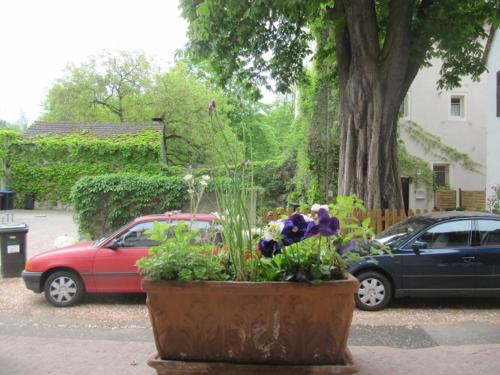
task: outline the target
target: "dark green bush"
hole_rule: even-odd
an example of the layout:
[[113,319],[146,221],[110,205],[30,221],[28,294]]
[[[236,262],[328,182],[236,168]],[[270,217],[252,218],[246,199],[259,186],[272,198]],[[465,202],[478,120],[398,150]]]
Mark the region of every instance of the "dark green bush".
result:
[[151,177],[124,173],[122,174],[114,174],[84,177],[77,182],[71,190],[71,200],[79,227],[80,233],[87,234],[93,239],[99,238],[117,229],[136,217],[143,215],[164,212],[168,210],[179,209],[186,195],[186,184],[181,177]]

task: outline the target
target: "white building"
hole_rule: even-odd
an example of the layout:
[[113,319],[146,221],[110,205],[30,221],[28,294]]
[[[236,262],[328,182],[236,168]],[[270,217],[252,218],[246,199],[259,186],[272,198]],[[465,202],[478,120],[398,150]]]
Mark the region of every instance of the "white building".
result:
[[[500,121],[496,107],[498,99],[497,76],[500,66],[500,37],[498,32],[490,46],[488,62],[488,72],[483,73],[477,83],[469,77],[462,78],[462,86],[449,91],[437,89],[436,84],[440,77],[441,60],[433,60],[431,66],[420,71],[411,86],[402,109],[403,113],[400,123],[400,134],[409,153],[427,161],[434,174],[434,186],[427,186],[415,176],[407,176],[414,178],[407,193],[410,209],[431,209],[436,205],[435,190],[448,189],[457,191],[456,205],[460,207],[459,189],[466,191],[484,191],[486,187],[500,182]],[[458,153],[466,154],[467,158],[461,157]],[[451,146],[452,151],[444,149]]]
[[492,192],[491,187],[500,183],[500,32],[498,29],[490,43],[487,59],[487,95],[485,99],[486,105],[487,141],[486,156],[487,174],[486,189],[489,196]]

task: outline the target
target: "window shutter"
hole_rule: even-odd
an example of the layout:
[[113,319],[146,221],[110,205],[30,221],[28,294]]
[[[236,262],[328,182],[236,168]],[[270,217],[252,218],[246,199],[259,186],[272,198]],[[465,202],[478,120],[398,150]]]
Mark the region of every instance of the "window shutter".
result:
[[497,71],[496,80],[497,85],[496,86],[496,116],[499,117],[500,117],[500,71]]

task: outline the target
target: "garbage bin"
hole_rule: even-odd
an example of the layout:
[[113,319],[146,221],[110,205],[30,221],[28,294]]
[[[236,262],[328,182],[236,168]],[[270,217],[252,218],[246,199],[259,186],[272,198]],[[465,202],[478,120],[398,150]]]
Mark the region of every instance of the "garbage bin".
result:
[[28,226],[25,224],[4,224],[0,226],[0,241],[1,263],[1,273],[3,277],[20,277],[25,265],[26,259],[26,235],[28,231]]
[[8,190],[0,190],[0,210],[9,210],[13,209],[13,202],[14,194],[12,191]]
[[25,198],[25,202],[24,209],[27,210],[32,210],[34,209],[35,201],[35,197],[33,193],[28,193],[30,194],[26,194]]

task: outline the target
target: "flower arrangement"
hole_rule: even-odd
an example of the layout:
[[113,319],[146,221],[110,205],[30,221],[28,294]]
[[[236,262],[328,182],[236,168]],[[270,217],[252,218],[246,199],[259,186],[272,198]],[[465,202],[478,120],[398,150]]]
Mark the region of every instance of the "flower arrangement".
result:
[[[311,209],[312,215],[294,214],[285,219],[269,223],[264,230],[264,235],[258,244],[258,250],[264,255],[261,260],[262,268],[261,274],[264,280],[312,282],[318,282],[326,280],[344,279],[350,264],[361,260],[362,256],[389,253],[389,249],[378,244],[370,244],[369,239],[374,235],[369,218],[360,221],[352,214],[354,210],[364,210],[363,202],[355,196],[344,197],[338,196],[336,205],[326,206],[314,205]],[[335,215],[329,215],[330,208]],[[347,229],[342,232],[341,227]]]
[[[361,222],[352,214],[356,210],[364,211],[363,202],[355,196],[337,198],[336,204],[328,206],[316,204],[311,207],[311,215],[294,214],[287,218],[269,223],[262,231],[256,228],[251,212],[254,202],[253,168],[250,155],[246,155],[244,145],[226,142],[224,146],[217,148],[220,158],[220,165],[226,168],[224,184],[216,184],[215,189],[220,214],[215,215],[218,233],[214,238],[222,239],[222,243],[210,243],[198,240],[199,233],[191,228],[189,236],[185,234],[186,229],[169,231],[165,228],[155,227],[152,232],[152,239],[160,241],[160,245],[152,249],[150,256],[139,261],[138,266],[142,273],[153,279],[180,280],[290,281],[315,282],[345,278],[349,264],[367,254],[375,254],[386,250],[366,245],[373,234],[368,218]],[[203,175],[198,183],[190,172],[185,177],[193,215],[197,212],[202,197],[210,177]],[[214,134],[221,134],[215,130],[222,128],[216,109],[216,101],[211,101],[208,109]],[[207,268],[206,272],[200,271],[203,266]],[[359,237],[364,241],[353,241]],[[213,140],[215,145],[220,140]]]
[[[329,206],[311,207],[319,210],[307,215],[296,213],[287,218],[270,222],[263,229],[236,233],[234,225],[227,225],[232,216],[228,211],[225,215],[216,214],[217,229],[222,232],[223,243],[215,242],[216,234],[202,237],[197,229],[188,229],[185,224],[178,225],[167,234],[166,227],[156,223],[151,232],[151,239],[159,241],[160,245],[151,249],[151,255],[138,261],[138,265],[142,273],[154,280],[177,280],[182,281],[205,280],[238,280],[241,273],[247,276],[247,281],[290,281],[315,283],[330,280],[345,279],[350,263],[361,260],[362,256],[383,253],[389,251],[383,247],[369,245],[369,239],[373,234],[368,218],[360,222],[352,214],[353,209],[362,209],[362,201],[354,196],[337,198],[337,204]],[[251,244],[251,250],[246,249],[241,255],[240,264],[234,265],[235,254],[230,247],[238,244],[238,239],[226,240],[227,234],[241,237],[240,240]],[[342,223],[349,230],[340,232]],[[330,211],[338,215],[329,215]]]

